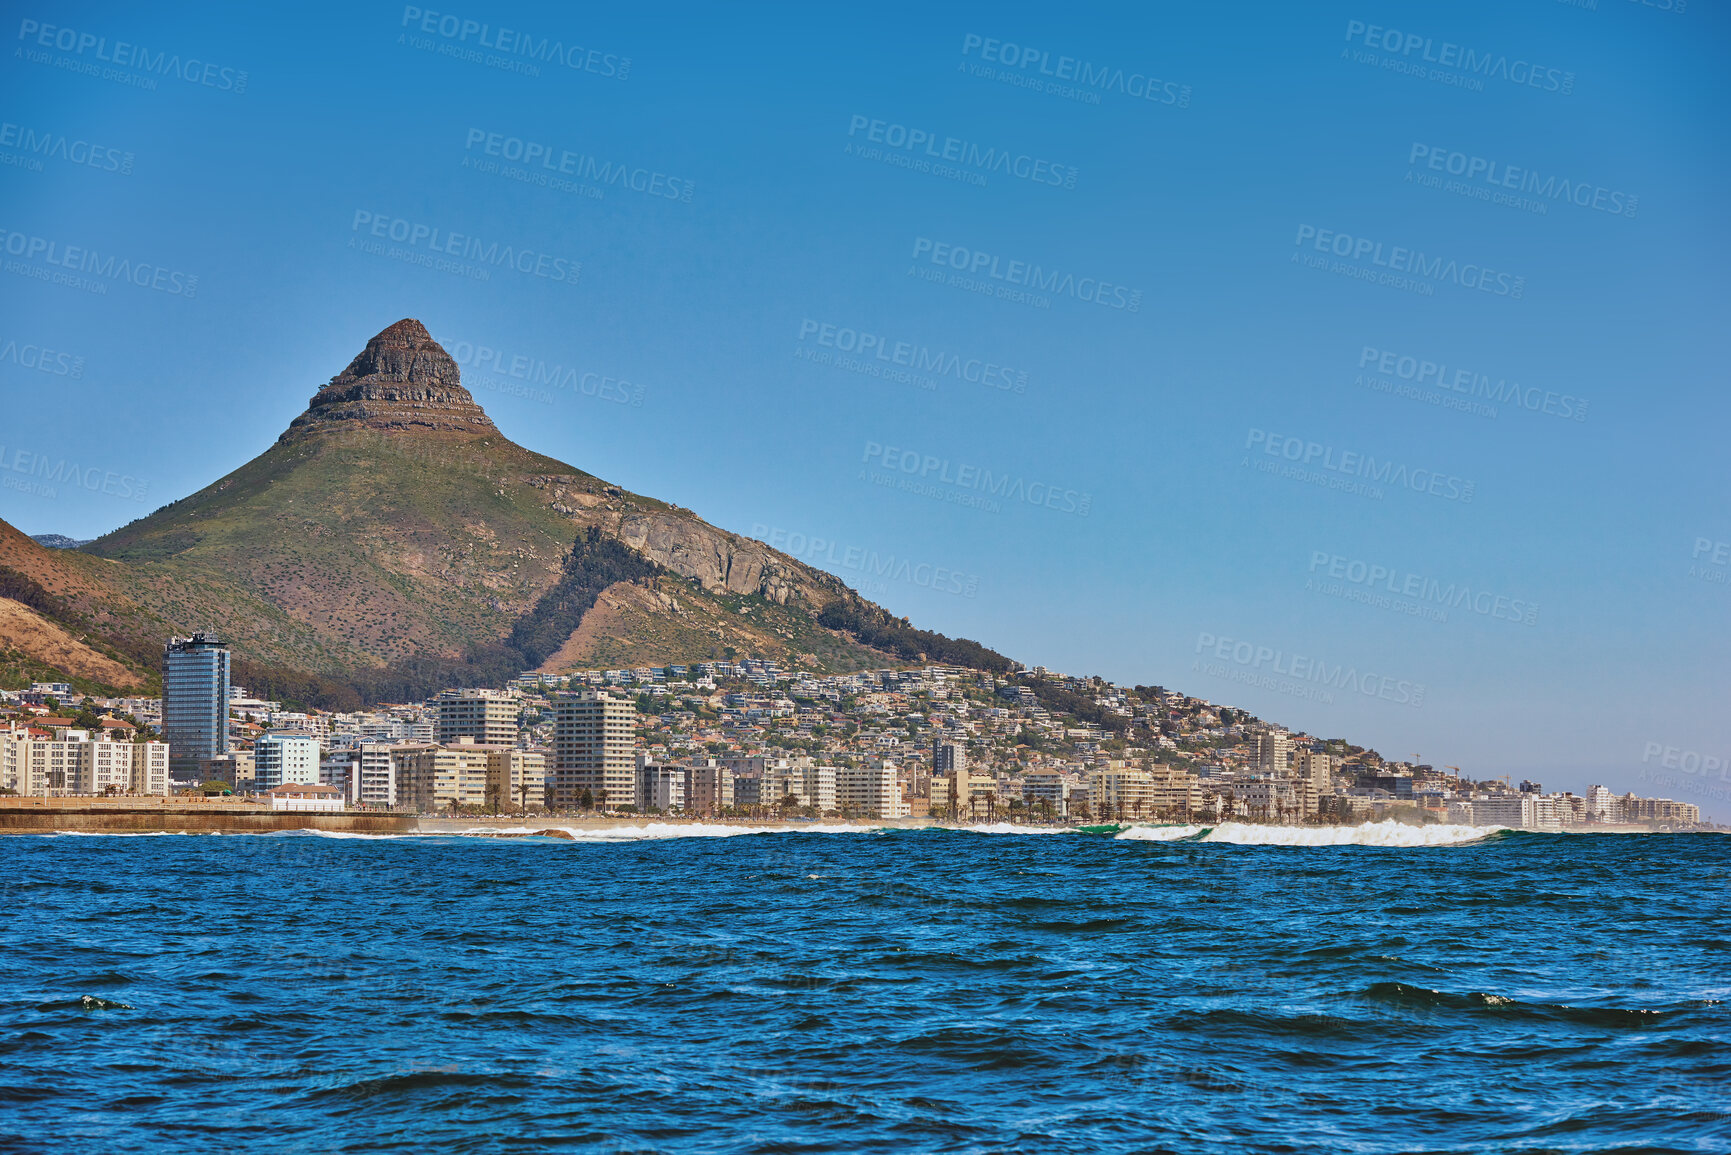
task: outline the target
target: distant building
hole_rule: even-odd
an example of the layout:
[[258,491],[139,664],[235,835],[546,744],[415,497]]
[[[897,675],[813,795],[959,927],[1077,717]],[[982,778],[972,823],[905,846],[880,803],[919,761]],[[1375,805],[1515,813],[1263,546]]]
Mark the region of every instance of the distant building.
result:
[[844,815],[888,819],[906,817],[910,811],[903,799],[894,764],[887,761],[868,760],[866,764],[854,767],[839,767],[837,773],[837,807]]
[[596,808],[634,804],[637,796],[635,768],[635,705],[628,699],[615,698],[605,692],[591,690],[555,701],[551,806],[558,808],[578,807],[586,790]]
[[1154,813],[1172,817],[1183,817],[1199,812],[1202,806],[1202,793],[1200,784],[1189,771],[1157,763],[1150,772],[1149,799]]
[[271,809],[279,811],[314,812],[338,812],[344,809],[344,801],[341,791],[335,787],[317,783],[293,783],[278,786],[268,791]]
[[1251,747],[1252,763],[1257,770],[1265,774],[1283,775],[1289,770],[1292,753],[1292,736],[1284,731],[1266,730],[1254,733],[1251,737]]
[[409,745],[396,748],[398,775],[397,787],[400,805],[424,812],[449,809],[455,806],[486,807],[489,801],[489,782],[493,769],[493,752],[503,748],[460,741],[451,745]]
[[637,768],[638,791],[635,805],[641,811],[657,811],[664,812],[683,811],[685,807],[685,768],[674,765],[643,762]]
[[[729,768],[710,759],[703,763],[685,767],[685,790],[688,811],[695,814],[716,815],[735,806],[736,798],[734,772]],[[832,770],[831,794],[833,806],[833,774]]]
[[201,762],[198,777],[200,783],[213,780],[223,782],[239,793],[254,789],[256,784],[255,758],[252,752],[232,750],[228,753]]
[[267,792],[281,785],[314,785],[320,782],[320,749],[316,739],[305,735],[265,734],[254,743],[255,782],[258,789]]
[[117,794],[142,795],[169,795],[169,747],[163,742],[136,743],[99,738],[92,740],[87,730],[61,729],[54,738],[33,738],[26,728],[0,733],[0,786],[21,795],[54,796]]
[[524,811],[543,809],[546,803],[545,793],[547,772],[544,755],[538,752],[512,750],[506,753],[502,766],[492,768],[493,772],[508,771],[505,777],[499,779],[497,789],[500,795],[498,804],[501,809]]
[[1097,769],[1089,776],[1089,798],[1094,814],[1100,818],[1152,817],[1155,809],[1154,802],[1153,776],[1147,771],[1131,767],[1112,766],[1102,769]]
[[351,746],[328,751],[319,764],[319,783],[337,788],[345,800],[353,798],[358,787],[360,750],[356,747]]
[[1297,778],[1307,780],[1318,796],[1328,793],[1332,788],[1335,759],[1329,754],[1304,748],[1295,752],[1292,759],[1292,768]]
[[1624,821],[1622,802],[1620,798],[1603,785],[1589,785],[1586,797],[1586,809],[1590,821],[1601,823],[1619,823]]
[[515,692],[489,689],[453,689],[442,692],[433,700],[436,716],[434,740],[443,745],[448,745],[468,736],[475,744],[515,746],[518,736],[518,715],[520,700]]
[[190,638],[172,637],[164,649],[162,736],[169,746],[170,778],[185,782],[196,782],[201,762],[229,752],[229,727],[230,647],[212,633],[196,632]]
[[1071,783],[1058,771],[1031,771],[1023,776],[1023,799],[1031,811],[1054,818],[1068,818],[1071,795]]
[[350,784],[350,801],[366,806],[387,809],[399,806],[397,764],[392,755],[397,743],[363,741],[358,748],[359,757],[355,775]]
[[829,813],[838,810],[838,772],[835,766],[805,766],[800,773],[802,784],[802,804],[823,813]]
[[1640,798],[1631,793],[1623,796],[1621,801],[1626,820],[1668,826],[1698,824],[1700,819],[1698,806],[1661,798]]
[[1554,800],[1534,793],[1500,795],[1473,801],[1473,825],[1498,826],[1527,830],[1561,830],[1562,826]]

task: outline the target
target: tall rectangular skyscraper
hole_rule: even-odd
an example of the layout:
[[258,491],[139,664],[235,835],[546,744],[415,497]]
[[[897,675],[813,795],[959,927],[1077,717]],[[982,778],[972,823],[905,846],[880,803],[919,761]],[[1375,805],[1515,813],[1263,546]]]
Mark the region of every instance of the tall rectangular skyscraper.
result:
[[212,633],[196,632],[189,638],[172,637],[164,649],[162,735],[168,744],[170,778],[181,781],[196,781],[201,761],[228,753],[229,744],[230,647]]
[[581,806],[582,795],[588,791],[592,805],[607,808],[636,803],[635,727],[636,713],[633,702],[590,690],[575,696],[556,700],[554,712],[554,758],[548,803],[557,809]]

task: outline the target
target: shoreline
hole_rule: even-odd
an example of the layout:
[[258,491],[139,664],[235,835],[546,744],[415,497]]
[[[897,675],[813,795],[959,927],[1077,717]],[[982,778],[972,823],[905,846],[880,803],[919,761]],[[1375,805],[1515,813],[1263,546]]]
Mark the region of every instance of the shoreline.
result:
[[[672,815],[428,815],[376,810],[310,811],[279,810],[248,800],[191,796],[0,798],[0,834],[61,833],[269,833],[305,831],[370,835],[414,835],[498,838],[550,837],[576,841],[618,841],[770,833],[831,833],[939,829],[1030,835],[1088,832],[1171,831],[1170,839],[1158,835],[1132,840],[1161,841],[1187,839],[1295,844],[1355,841],[1352,831],[1477,832],[1480,838],[1499,831],[1580,835],[1607,834],[1723,833],[1710,827],[1674,831],[1627,823],[1531,832],[1509,827],[1464,827],[1441,823],[1414,824],[1388,820],[1347,825],[1293,825],[1239,820],[1116,820],[1081,823],[1032,823],[1004,818],[969,823],[929,818],[731,818]],[[1234,839],[1211,839],[1208,834],[1231,826]]]

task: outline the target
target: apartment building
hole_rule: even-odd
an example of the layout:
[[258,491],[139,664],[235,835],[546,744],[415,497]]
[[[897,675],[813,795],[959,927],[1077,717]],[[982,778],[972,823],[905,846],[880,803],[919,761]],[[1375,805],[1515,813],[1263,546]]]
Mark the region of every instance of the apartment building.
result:
[[320,783],[320,749],[317,740],[309,736],[294,734],[265,734],[255,741],[253,751],[256,789],[267,792],[281,785],[315,785]]
[[[715,815],[736,805],[735,779],[732,770],[710,758],[703,762],[685,767],[685,791],[688,811],[695,814]],[[833,776],[831,793],[833,799]]]
[[553,765],[550,778],[551,796],[548,803],[555,808],[574,808],[580,805],[583,793],[588,791],[596,808],[634,803],[636,798],[635,737],[636,710],[632,701],[593,690],[556,700],[554,707]]
[[641,761],[637,769],[638,788],[635,806],[642,811],[657,811],[667,813],[685,810],[685,767]]
[[1131,818],[1152,817],[1155,812],[1154,784],[1151,772],[1115,763],[1104,768],[1097,768],[1089,776],[1090,804],[1094,814],[1101,818]]
[[465,736],[476,744],[514,747],[518,738],[519,695],[513,690],[471,689],[453,689],[441,692],[433,701],[435,716],[434,741],[449,746]]
[[1188,770],[1156,763],[1149,773],[1149,798],[1154,814],[1180,816],[1198,813],[1202,807],[1202,791],[1200,782]]
[[1060,818],[1068,818],[1071,796],[1071,783],[1058,771],[1030,771],[1022,777],[1022,796],[1024,801],[1034,813]]
[[103,794],[170,794],[170,747],[164,742],[132,743],[98,737],[93,740],[87,731],[66,728],[54,739],[32,738],[26,730],[11,730],[0,734],[0,785],[21,795],[52,796]]
[[1293,751],[1293,744],[1291,734],[1273,729],[1254,732],[1250,737],[1252,766],[1258,771],[1265,774],[1284,774],[1289,770]]
[[869,760],[864,765],[837,768],[837,807],[844,815],[888,819],[908,817],[910,809],[903,797],[894,762]]

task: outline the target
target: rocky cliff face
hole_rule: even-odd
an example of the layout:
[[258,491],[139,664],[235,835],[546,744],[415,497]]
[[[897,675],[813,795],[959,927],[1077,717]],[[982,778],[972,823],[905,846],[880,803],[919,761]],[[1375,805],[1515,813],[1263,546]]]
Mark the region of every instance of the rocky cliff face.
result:
[[352,421],[362,427],[384,430],[443,430],[465,432],[495,432],[493,423],[460,382],[460,368],[418,320],[404,319],[375,335],[350,365],[312,398],[307,411],[293,421],[280,440],[287,440],[321,425]]
[[762,544],[718,529],[695,518],[673,514],[657,515],[632,514],[621,518],[614,535],[627,546],[680,575],[697,580],[709,592],[760,595],[782,606],[802,600],[818,608],[845,590],[843,583],[831,576],[794,563]]

